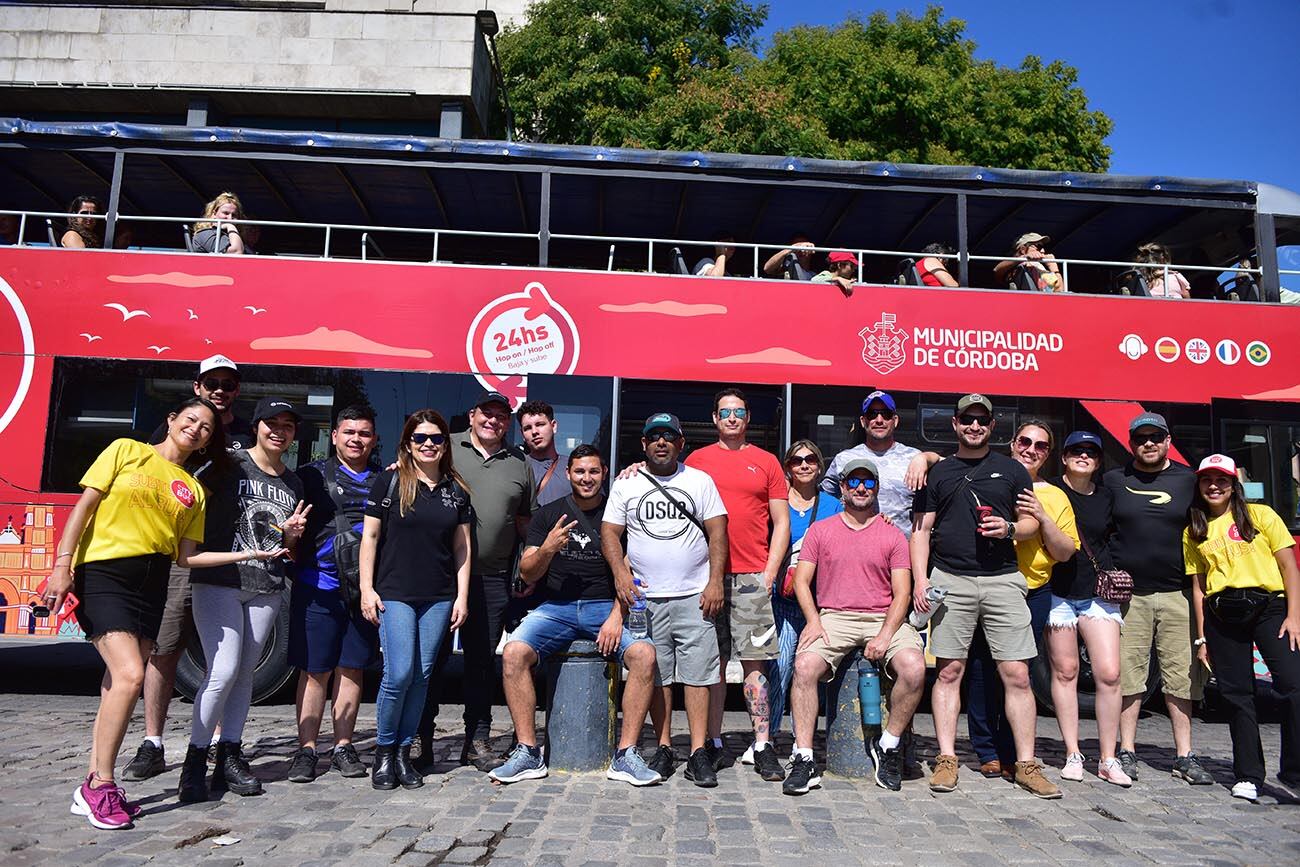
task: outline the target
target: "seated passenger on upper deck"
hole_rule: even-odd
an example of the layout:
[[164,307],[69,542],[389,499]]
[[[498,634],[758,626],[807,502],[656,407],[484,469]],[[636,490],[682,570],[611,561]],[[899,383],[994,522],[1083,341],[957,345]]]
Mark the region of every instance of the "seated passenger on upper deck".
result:
[[[195,252],[215,252],[223,254],[243,254],[248,252],[238,226],[232,222],[221,222],[218,230],[218,224],[213,222],[200,222],[195,224],[192,247]],[[206,205],[203,214],[204,218],[217,218],[223,221],[240,219],[244,217],[242,206],[237,196],[229,192],[222,192]]]
[[1180,272],[1172,269],[1167,270],[1168,280],[1166,281],[1166,270],[1163,266],[1167,265],[1171,260],[1168,250],[1158,243],[1147,243],[1138,248],[1135,261],[1150,267],[1142,268],[1142,273],[1146,280],[1150,296],[1180,299],[1191,298],[1189,283]]
[[822,271],[812,278],[813,283],[832,283],[838,286],[845,297],[851,297],[859,265],[859,261],[853,253],[846,251],[835,251],[828,255],[828,270]]
[[692,273],[697,276],[722,277],[728,276],[728,264],[736,256],[735,237],[729,233],[715,235],[714,256],[701,258],[695,265]]
[[958,287],[959,283],[947,269],[947,265],[955,251],[950,247],[941,243],[932,243],[923,248],[922,252],[926,254],[915,263],[916,271],[923,285],[938,287]]
[[1006,285],[1012,289],[1026,289],[1032,285],[1036,291],[1059,292],[1068,292],[1054,256],[1045,249],[1050,240],[1048,236],[1033,232],[1022,234],[1015,243],[1013,255],[1030,261],[1003,260],[994,265],[994,275],[997,283]]
[[797,234],[792,237],[789,246],[770,257],[763,266],[763,272],[769,276],[808,281],[812,280],[815,273],[813,269],[814,244],[806,235]]
[[105,213],[102,202],[96,197],[82,194],[74,199],[68,209],[70,216],[67,222],[67,228],[60,240],[60,247],[79,249],[91,248],[103,248],[104,221],[76,215],[101,215]]
[[0,214],[0,246],[8,246],[17,245],[19,242],[20,217],[15,214]]

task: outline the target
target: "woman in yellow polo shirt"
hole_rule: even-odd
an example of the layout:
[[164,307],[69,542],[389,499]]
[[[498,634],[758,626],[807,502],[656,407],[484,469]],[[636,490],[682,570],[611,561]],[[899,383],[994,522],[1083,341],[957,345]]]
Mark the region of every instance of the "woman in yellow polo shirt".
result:
[[1198,469],[1197,492],[1189,509],[1189,525],[1184,533],[1184,554],[1187,574],[1194,575],[1193,590],[1197,653],[1202,663],[1212,666],[1224,699],[1230,707],[1229,726],[1233,749],[1234,797],[1254,801],[1266,774],[1255,711],[1253,646],[1257,646],[1272,675],[1274,691],[1283,697],[1281,759],[1278,779],[1295,795],[1300,794],[1300,573],[1294,555],[1295,540],[1276,512],[1264,504],[1248,503],[1233,459],[1216,453],[1203,460]]

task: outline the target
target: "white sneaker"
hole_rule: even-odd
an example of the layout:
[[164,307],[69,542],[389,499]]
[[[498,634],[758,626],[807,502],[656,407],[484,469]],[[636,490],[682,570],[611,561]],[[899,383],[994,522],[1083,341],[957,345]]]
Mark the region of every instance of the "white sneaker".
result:
[[1082,754],[1076,752],[1068,755],[1064,765],[1060,774],[1061,780],[1073,781],[1078,782],[1083,780],[1084,776],[1084,758]]
[[1247,781],[1237,781],[1232,788],[1231,794],[1234,798],[1238,798],[1250,801],[1251,803],[1257,802],[1258,794],[1256,785]]
[[741,764],[751,766],[755,764],[754,751],[754,746],[752,742],[743,754],[740,759]]

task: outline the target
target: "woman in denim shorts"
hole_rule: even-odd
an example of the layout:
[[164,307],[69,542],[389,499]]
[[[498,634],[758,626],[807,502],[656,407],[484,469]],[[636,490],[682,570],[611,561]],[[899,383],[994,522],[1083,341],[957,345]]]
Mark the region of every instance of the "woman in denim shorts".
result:
[[1084,759],[1079,750],[1079,722],[1077,688],[1080,636],[1087,649],[1095,683],[1099,749],[1098,778],[1126,788],[1133,782],[1123,771],[1115,753],[1121,705],[1120,672],[1120,628],[1123,622],[1119,605],[1096,597],[1097,570],[1114,568],[1107,545],[1111,518],[1111,494],[1093,481],[1102,466],[1102,440],[1091,432],[1077,431],[1066,437],[1062,454],[1064,476],[1053,481],[1070,499],[1082,545],[1074,557],[1053,567],[1050,585],[1052,594],[1046,641],[1052,670],[1052,697],[1067,757],[1062,779],[1082,780]]

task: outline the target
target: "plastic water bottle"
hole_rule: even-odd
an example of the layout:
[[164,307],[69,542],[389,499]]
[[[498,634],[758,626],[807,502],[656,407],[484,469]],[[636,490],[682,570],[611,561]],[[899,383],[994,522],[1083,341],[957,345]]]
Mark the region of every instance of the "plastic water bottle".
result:
[[629,609],[627,623],[627,627],[634,639],[643,639],[648,637],[648,616],[646,598],[644,594],[644,583],[637,577],[634,581],[634,591],[633,602]]
[[859,678],[858,685],[862,720],[863,726],[870,726],[878,728],[881,724],[881,696],[879,672],[875,664],[864,657],[858,664],[858,672]]
[[926,598],[930,604],[929,611],[925,612],[914,610],[909,614],[909,622],[914,628],[919,630],[925,628],[939,605],[946,596],[947,589],[931,585],[926,592]]

